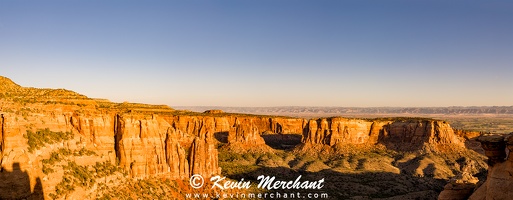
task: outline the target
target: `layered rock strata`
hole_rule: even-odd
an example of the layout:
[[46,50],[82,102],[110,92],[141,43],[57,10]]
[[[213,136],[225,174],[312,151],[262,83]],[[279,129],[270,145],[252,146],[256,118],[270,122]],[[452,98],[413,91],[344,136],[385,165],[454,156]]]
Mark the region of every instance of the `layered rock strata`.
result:
[[[3,169],[10,169],[13,163],[21,163],[21,169],[29,169],[35,173],[41,166],[32,169],[32,164],[39,165],[38,160],[43,158],[51,151],[61,147],[76,149],[83,147],[94,151],[101,157],[97,160],[91,160],[89,164],[93,164],[97,161],[107,160],[113,163],[117,163],[133,177],[141,178],[158,174],[166,174],[174,178],[186,179],[192,174],[201,174],[206,176],[221,173],[217,163],[217,142],[216,135],[230,135],[229,144],[249,144],[256,146],[266,144],[260,136],[260,132],[269,132],[275,134],[293,133],[302,130],[303,119],[276,118],[252,116],[228,116],[224,117],[202,116],[190,116],[127,114],[120,114],[113,112],[98,113],[54,112],[50,113],[42,113],[24,120],[16,114],[3,113],[1,118],[2,130],[0,137],[0,161]],[[56,145],[49,145],[50,149],[41,149],[32,154],[27,153],[27,140],[23,136],[29,130],[34,130],[48,128],[52,131],[59,132],[71,131],[75,136],[73,142],[66,142]]]
[[270,147],[266,145],[265,140],[261,137],[261,133],[262,133],[254,123],[252,119],[236,119],[234,125],[229,129],[227,141],[229,144],[225,147],[232,151],[241,153],[248,152],[267,152],[272,151]]
[[[37,191],[53,191],[59,180],[50,180],[42,172],[42,161],[60,149],[77,150],[83,149],[94,151],[96,155],[73,160],[80,165],[93,165],[98,162],[109,162],[120,167],[133,178],[146,178],[156,175],[169,177],[173,179],[187,179],[194,174],[200,174],[206,178],[220,173],[217,147],[220,142],[243,149],[254,148],[262,149],[269,148],[261,134],[278,136],[273,138],[280,142],[284,142],[296,134],[302,134],[302,145],[338,146],[347,144],[366,145],[382,145],[395,150],[416,150],[420,149],[439,150],[443,145],[462,146],[461,142],[447,123],[435,120],[367,120],[336,118],[306,120],[295,118],[229,114],[218,111],[209,111],[205,114],[184,112],[186,114],[179,114],[166,106],[156,106],[126,103],[120,104],[90,99],[73,91],[30,88],[24,88],[0,76],[0,94],[5,98],[0,98],[0,176],[11,181],[0,181],[0,199],[22,199]],[[26,136],[28,131],[47,130],[54,132],[70,132],[72,137],[43,147],[30,150]],[[12,183],[21,180],[20,189],[13,192]],[[494,161],[500,165],[502,154],[498,153]]]
[[[38,114],[24,119],[16,119],[22,117],[12,113],[2,113],[1,121],[2,127],[0,136],[1,164],[3,170],[12,171],[14,162],[20,165],[16,170],[25,172],[30,176],[29,187],[34,189],[41,174],[41,159],[47,158],[50,152],[63,147],[71,149],[84,148],[95,151],[98,155],[95,159],[80,161],[90,165],[101,160],[119,164],[133,178],[143,178],[155,175],[161,175],[176,179],[186,179],[195,173],[207,177],[218,174],[222,171],[218,165],[218,143],[223,142],[231,146],[236,146],[243,150],[254,149],[270,151],[261,135],[261,133],[283,135],[303,132],[302,144],[330,146],[354,144],[371,146],[381,144],[395,150],[413,150],[429,148],[436,149],[438,145],[449,144],[459,146],[463,145],[447,123],[440,121],[418,120],[399,121],[389,120],[363,120],[336,118],[309,120],[289,118],[254,116],[218,116],[165,115],[106,112],[73,112],[64,110]],[[74,138],[61,144],[54,144],[31,153],[27,153],[27,141],[23,136],[27,130],[36,130],[46,128],[54,131],[72,131]],[[45,182],[43,179],[43,188],[48,188]],[[225,142],[219,136],[225,136]]]
[[365,120],[338,118],[328,118],[326,119],[315,119],[309,120],[303,132],[303,137],[302,142],[306,144],[312,144],[332,146],[339,144],[371,145],[382,144],[391,149],[408,151],[425,149],[432,150],[442,150],[443,146],[447,145],[463,147],[463,143],[447,122],[435,120],[418,120],[414,119],[401,121],[383,120]]

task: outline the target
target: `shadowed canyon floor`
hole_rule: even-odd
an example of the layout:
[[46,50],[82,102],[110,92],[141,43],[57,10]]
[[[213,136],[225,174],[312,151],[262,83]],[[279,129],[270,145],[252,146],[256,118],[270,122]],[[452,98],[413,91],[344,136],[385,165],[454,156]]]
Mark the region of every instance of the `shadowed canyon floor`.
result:
[[[205,193],[211,195],[218,193],[271,192],[263,189],[230,189],[221,191],[208,185],[196,190],[190,186],[189,178],[196,174],[202,175],[206,180],[218,174],[234,181],[244,179],[256,182],[259,175],[275,176],[281,180],[293,180],[300,175],[306,180],[324,179],[324,185],[320,190],[304,189],[299,191],[306,193],[326,193],[329,199],[436,199],[448,181],[464,172],[483,182],[486,176],[485,152],[475,139],[482,134],[474,131],[454,130],[447,121],[433,119],[403,117],[360,119],[338,117],[309,119],[290,117],[226,113],[220,110],[211,110],[203,113],[175,110],[167,106],[130,103],[114,103],[107,100],[89,98],[72,91],[21,87],[5,77],[0,77],[0,122],[1,126],[0,143],[0,199],[182,199],[192,193]],[[290,193],[298,190],[273,189],[272,192]]]

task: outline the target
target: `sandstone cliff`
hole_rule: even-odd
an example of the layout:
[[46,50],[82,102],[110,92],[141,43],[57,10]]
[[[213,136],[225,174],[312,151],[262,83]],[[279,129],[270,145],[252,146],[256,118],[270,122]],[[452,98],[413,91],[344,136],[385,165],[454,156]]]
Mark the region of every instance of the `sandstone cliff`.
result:
[[339,144],[366,145],[375,145],[380,144],[384,145],[389,149],[405,151],[423,150],[436,151],[445,149],[445,145],[464,147],[463,139],[456,135],[448,123],[437,120],[408,119],[404,120],[366,120],[339,118],[326,118],[324,119],[315,119],[309,120],[303,132],[303,137],[302,142],[311,145],[320,145],[335,146]]
[[258,128],[254,123],[252,119],[236,119],[234,125],[230,129],[227,140],[228,144],[225,148],[227,148],[232,151],[239,152],[267,152],[272,151],[270,147],[266,145],[264,140],[261,136],[261,132]]
[[473,170],[475,162],[471,160],[467,160],[467,162],[462,166],[461,173],[450,179],[449,183],[444,186],[444,190],[438,195],[438,200],[467,200],[474,190],[478,182],[478,178],[474,177],[471,171]]
[[[135,113],[126,113],[113,110],[98,111],[92,110],[77,111],[68,109],[49,109],[43,105],[39,105],[47,111],[30,114],[24,118],[16,113],[2,113],[1,156],[1,165],[4,170],[12,170],[13,163],[20,163],[19,169],[27,172],[31,178],[30,188],[35,188],[37,178],[42,178],[44,191],[53,191],[56,183],[44,181],[46,176],[41,173],[41,160],[47,158],[51,152],[63,147],[71,149],[87,148],[94,151],[99,155],[93,159],[82,160],[82,164],[90,165],[102,161],[117,163],[133,178],[143,178],[155,175],[161,175],[176,179],[186,179],[193,174],[200,174],[207,177],[221,173],[217,161],[217,143],[223,142],[241,151],[255,149],[271,151],[262,137],[262,133],[284,135],[303,132],[303,144],[330,146],[351,144],[372,146],[381,145],[397,150],[411,150],[424,149],[437,150],[440,145],[447,144],[462,146],[461,142],[454,134],[449,125],[441,121],[415,120],[404,121],[382,120],[359,120],[340,118],[309,120],[275,117],[226,115],[228,116],[155,114]],[[37,130],[49,127],[53,131],[72,131],[74,138],[61,144],[55,144],[31,153],[27,152],[27,140],[22,136],[29,130]]]
[[[58,196],[50,196],[66,183],[64,168],[68,166],[92,166],[107,163],[119,168],[130,178],[141,179],[156,176],[185,180],[197,173],[207,178],[221,173],[218,161],[218,145],[240,152],[257,151],[273,152],[272,148],[288,148],[299,143],[302,150],[315,152],[316,147],[336,148],[346,145],[356,145],[369,147],[380,146],[399,151],[443,151],[455,147],[463,147],[463,143],[448,124],[442,121],[415,119],[384,119],[368,120],[337,118],[315,119],[309,120],[296,118],[230,114],[219,111],[204,113],[197,113],[176,111],[166,106],[157,106],[127,103],[117,104],[102,100],[95,100],[67,90],[24,88],[7,79],[0,79],[0,95],[0,123],[1,127],[0,142],[0,176],[12,181],[0,181],[0,199],[34,198],[43,195],[35,191],[41,191],[47,199]],[[80,192],[87,194],[95,193],[95,181],[88,181]],[[12,182],[26,178],[15,192],[11,192]],[[105,180],[112,180],[115,175],[111,173],[101,177]],[[60,152],[69,152],[69,158],[59,157]],[[56,172],[47,168],[56,166],[64,169]],[[301,141],[294,142],[298,135],[302,135]],[[68,198],[82,197],[79,193]],[[77,167],[78,171],[89,169]],[[86,156],[78,152],[89,152]],[[96,196],[85,196],[91,199]]]
[[482,200],[491,199],[502,200],[513,199],[513,192],[511,189],[513,186],[513,157],[509,152],[513,152],[513,133],[507,136],[501,135],[494,135],[482,136],[479,138],[486,155],[488,158],[488,174],[485,182],[470,196],[469,200]]
[[[46,194],[55,191],[55,187],[61,180],[60,174],[43,174],[42,160],[49,159],[50,155],[62,148],[77,151],[83,148],[95,152],[96,156],[85,159],[72,159],[80,165],[93,165],[98,162],[108,162],[119,165],[131,178],[144,178],[155,175],[167,176],[173,179],[187,179],[194,174],[200,174],[207,178],[219,173],[217,143],[223,142],[244,147],[248,144],[257,148],[264,149],[268,148],[260,135],[263,131],[273,134],[293,133],[302,129],[303,119],[275,118],[260,116],[242,116],[232,115],[224,116],[196,115],[176,115],[168,113],[156,115],[151,112],[128,112],[121,110],[83,107],[76,105],[66,105],[38,103],[30,103],[30,108],[24,104],[2,99],[0,146],[0,165],[3,171],[13,171],[16,162],[16,171],[25,171],[30,179],[25,188],[35,189],[38,178],[43,179],[43,188]],[[29,131],[34,131],[46,129],[52,132],[72,132],[72,138],[53,144],[48,144],[31,152],[26,136]],[[10,194],[2,190],[9,190],[8,182],[1,182],[0,187],[0,194]],[[2,198],[22,198],[26,196],[11,196],[0,196]]]

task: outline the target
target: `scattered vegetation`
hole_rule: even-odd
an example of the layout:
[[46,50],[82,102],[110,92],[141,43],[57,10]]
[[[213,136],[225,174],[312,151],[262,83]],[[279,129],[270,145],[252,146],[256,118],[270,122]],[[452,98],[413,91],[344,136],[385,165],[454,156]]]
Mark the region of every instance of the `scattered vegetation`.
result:
[[45,129],[41,129],[34,132],[28,129],[25,135],[24,133],[24,137],[29,140],[28,141],[29,148],[28,149],[31,153],[34,151],[46,146],[46,145],[58,143],[67,140],[72,139],[73,135],[71,131],[67,132],[57,132],[51,131],[47,128]]
[[54,166],[56,162],[57,163],[65,159],[66,157],[71,156],[90,156],[97,155],[94,151],[88,150],[84,148],[83,148],[79,150],[72,151],[66,148],[60,148],[59,150],[52,152],[49,158],[48,159],[44,159],[42,160],[43,166],[42,170],[44,174],[48,174],[56,171],[51,167]]
[[144,179],[140,180],[133,180],[114,188],[101,188],[106,191],[102,194],[97,196],[97,199],[105,200],[118,199],[122,200],[123,199],[160,199],[164,200],[171,199],[181,199],[177,194],[181,190],[179,185],[174,181],[169,180],[165,179],[164,180],[158,179]]
[[[242,178],[256,182],[259,175],[273,175],[278,179],[293,180],[301,175],[303,180],[314,180],[325,179],[326,184],[322,191],[329,194],[330,198],[347,199],[357,196],[372,198],[423,199],[432,199],[436,198],[449,178],[460,172],[463,162],[449,162],[463,158],[478,161],[472,174],[482,173],[486,166],[482,158],[474,156],[470,151],[463,151],[455,154],[418,152],[399,152],[382,148],[364,148],[359,146],[339,145],[329,151],[322,149],[311,149],[307,152],[295,150],[278,150],[266,153],[236,153],[219,147],[219,165],[222,169],[222,174],[230,179],[238,180]],[[274,190],[282,193],[291,192],[286,190]]]
[[121,168],[114,165],[109,162],[98,162],[92,166],[82,166],[73,161],[68,161],[67,165],[62,166],[64,171],[64,174],[61,182],[56,185],[55,189],[55,193],[48,194],[51,198],[56,199],[69,194],[74,191],[76,187],[83,187],[89,189],[97,183],[97,179],[113,175],[117,172],[122,172]]

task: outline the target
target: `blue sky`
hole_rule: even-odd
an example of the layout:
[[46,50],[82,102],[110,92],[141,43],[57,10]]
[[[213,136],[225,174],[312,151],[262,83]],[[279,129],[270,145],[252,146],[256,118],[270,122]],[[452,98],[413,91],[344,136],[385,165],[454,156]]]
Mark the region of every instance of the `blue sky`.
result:
[[229,1],[93,1],[12,1],[0,0],[0,75],[8,77],[23,86],[70,89],[91,97],[104,98],[119,102],[127,101],[178,106],[390,106],[454,106],[513,105],[513,1],[383,1],[373,0],[345,1],[302,1],[298,0],[262,1],[237,0]]

